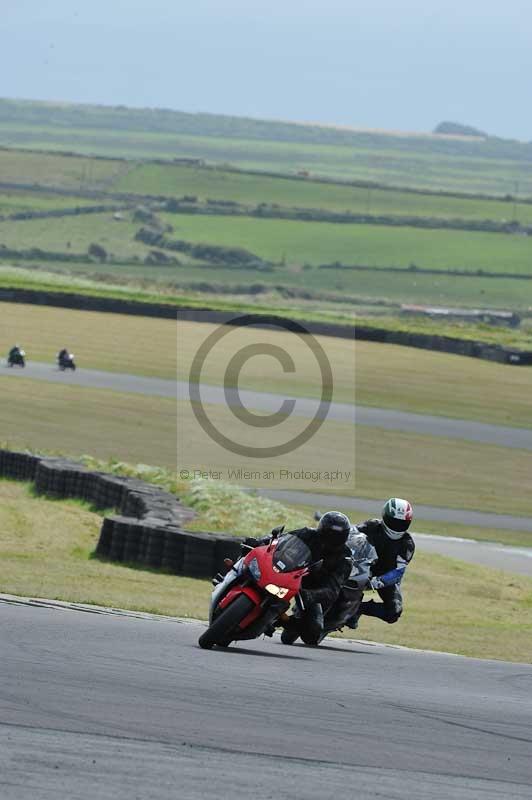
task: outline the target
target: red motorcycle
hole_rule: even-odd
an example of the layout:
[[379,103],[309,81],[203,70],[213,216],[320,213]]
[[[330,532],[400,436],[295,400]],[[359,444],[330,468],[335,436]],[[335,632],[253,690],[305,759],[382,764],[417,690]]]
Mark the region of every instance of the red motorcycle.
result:
[[227,647],[234,641],[256,638],[266,633],[271,633],[289,607],[292,599],[298,595],[303,577],[313,568],[311,551],[305,543],[295,535],[280,536],[276,531],[269,544],[256,547],[232,566],[225,577],[213,590],[208,628],[199,638],[199,646],[208,650],[214,646]]

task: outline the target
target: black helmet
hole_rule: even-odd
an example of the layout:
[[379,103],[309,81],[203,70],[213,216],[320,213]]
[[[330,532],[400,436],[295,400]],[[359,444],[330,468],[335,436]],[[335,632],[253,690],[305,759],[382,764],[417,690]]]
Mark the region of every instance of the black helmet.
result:
[[324,537],[324,543],[337,544],[344,544],[347,540],[351,527],[350,519],[343,513],[336,511],[331,511],[324,514],[319,521],[317,528],[317,533]]
[[382,515],[383,524],[386,534],[393,539],[400,539],[408,529],[412,520],[413,514],[411,504],[406,500],[399,498],[391,498],[384,504]]

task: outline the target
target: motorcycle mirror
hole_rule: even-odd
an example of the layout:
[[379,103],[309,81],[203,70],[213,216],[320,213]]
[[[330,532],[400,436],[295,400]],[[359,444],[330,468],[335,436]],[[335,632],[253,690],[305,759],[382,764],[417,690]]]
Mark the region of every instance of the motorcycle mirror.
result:
[[272,529],[271,533],[272,537],[275,537],[280,535],[284,531],[285,527],[283,524]]
[[321,519],[322,515],[320,511],[318,510],[317,509],[314,513],[313,517],[315,521],[319,521]]

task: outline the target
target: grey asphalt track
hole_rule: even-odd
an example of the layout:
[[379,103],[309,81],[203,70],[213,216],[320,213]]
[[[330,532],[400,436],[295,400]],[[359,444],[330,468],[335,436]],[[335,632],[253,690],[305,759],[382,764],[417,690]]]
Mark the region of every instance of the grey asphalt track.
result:
[[456,538],[414,533],[414,537],[418,550],[443,555],[471,563],[532,577],[532,548],[522,548],[506,546],[501,544]]
[[468,659],[356,642],[330,641],[320,648],[284,647],[277,639],[256,641],[224,651],[202,651],[196,646],[201,624],[13,604],[0,602],[2,654],[0,794],[3,800],[130,800],[144,798],[195,800],[214,797],[241,800],[315,800],[385,798],[397,800],[529,800],[532,794],[532,665]]
[[[328,412],[328,418],[336,421],[449,438],[521,449],[532,449],[532,430],[392,410],[359,406],[343,403],[332,403]],[[188,382],[168,380],[93,370],[81,369],[76,372],[60,372],[52,365],[30,362],[24,370],[1,368],[0,375],[16,376],[101,389],[166,397],[175,397],[185,401],[189,396]],[[241,402],[248,408],[261,411],[276,412],[287,398],[279,394],[241,390],[239,394]],[[228,404],[223,387],[201,384],[201,398],[205,403]],[[292,398],[296,401],[293,413],[298,416],[312,417],[316,414],[319,404],[317,400],[305,398]],[[229,395],[229,405],[236,405],[236,391]]]

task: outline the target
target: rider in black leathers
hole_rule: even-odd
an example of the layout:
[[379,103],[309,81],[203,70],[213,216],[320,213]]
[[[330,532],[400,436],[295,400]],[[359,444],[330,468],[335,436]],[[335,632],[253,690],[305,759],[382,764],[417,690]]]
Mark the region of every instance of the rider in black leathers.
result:
[[349,519],[346,515],[336,511],[332,511],[322,515],[317,528],[306,527],[290,531],[288,535],[295,535],[305,542],[311,551],[314,568],[303,579],[300,594],[301,606],[285,625],[281,638],[284,644],[291,644],[300,636],[305,643],[314,645],[319,642],[323,629],[323,616],[337,599],[343,583],[350,574],[352,563],[351,552],[346,543],[351,527]]
[[[352,564],[351,552],[346,543],[351,527],[348,517],[340,512],[330,511],[321,517],[317,528],[304,527],[282,534],[297,536],[310,548],[314,568],[302,579],[302,588],[300,592],[301,606],[285,625],[281,638],[284,644],[291,644],[300,636],[306,644],[317,644],[320,640],[323,630],[323,616],[337,599],[343,584],[350,573]],[[249,547],[253,547],[269,542],[271,537],[267,536],[261,539],[249,538],[243,543]],[[283,529],[276,529],[275,534],[279,535]]]
[[365,534],[369,542],[375,547],[378,558],[372,567],[371,588],[376,589],[382,602],[378,603],[373,600],[362,602],[357,613],[348,622],[349,627],[357,629],[359,617],[363,615],[377,617],[390,624],[396,623],[403,611],[403,601],[400,586],[406,568],[414,556],[415,546],[412,536],[407,532],[413,516],[412,507],[408,501],[397,498],[390,498],[383,507],[382,519],[371,519],[357,525],[352,530]]

